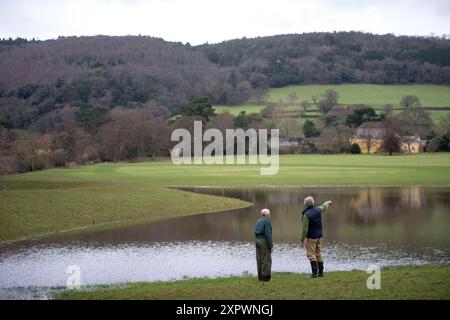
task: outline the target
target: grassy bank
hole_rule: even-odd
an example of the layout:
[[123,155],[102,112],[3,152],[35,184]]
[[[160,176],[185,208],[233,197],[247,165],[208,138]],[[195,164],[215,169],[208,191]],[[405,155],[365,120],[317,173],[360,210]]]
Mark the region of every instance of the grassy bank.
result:
[[324,278],[310,279],[304,274],[275,274],[271,282],[267,283],[259,283],[255,277],[237,277],[214,279],[196,279],[171,282],[143,283],[86,288],[79,291],[68,292],[56,297],[60,299],[198,299],[211,299],[215,300],[226,299],[446,299],[450,299],[450,266],[441,267],[437,266],[422,266],[418,267],[409,267],[387,268],[381,270],[381,290],[370,290],[365,286],[369,274],[362,271],[340,272],[329,272]]
[[145,222],[184,215],[224,210],[248,206],[250,203],[234,199],[202,195],[175,190],[171,190],[154,185],[140,182],[119,182],[63,181],[55,182],[44,180],[40,181],[15,181],[7,182],[8,191],[0,193],[1,212],[0,217],[0,241],[15,240],[61,232],[95,227],[99,228]]
[[225,186],[302,186],[313,185],[317,186],[332,185],[450,185],[450,154],[420,154],[414,155],[385,156],[381,155],[304,155],[282,156],[280,160],[280,170],[276,176],[261,176],[258,165],[205,165],[177,166],[168,161],[164,162],[101,164],[85,166],[73,169],[54,169],[0,178],[0,183],[6,185],[7,190],[0,193],[0,241],[14,240],[62,231],[126,223],[135,223],[204,212],[222,210],[246,206],[250,204],[238,200],[197,194],[165,188],[170,185]]

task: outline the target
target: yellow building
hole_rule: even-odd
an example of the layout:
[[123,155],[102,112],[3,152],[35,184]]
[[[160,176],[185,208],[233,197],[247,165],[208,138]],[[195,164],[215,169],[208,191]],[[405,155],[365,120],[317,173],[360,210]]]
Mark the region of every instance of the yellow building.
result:
[[[372,123],[370,127],[366,126],[369,124],[364,124],[358,128],[355,136],[350,141],[351,145],[356,144],[360,147],[361,153],[377,153],[382,152],[383,138],[383,130],[379,124],[373,124]],[[418,153],[422,151],[421,145],[421,141],[420,137],[414,136],[404,136],[400,138],[400,151],[404,153]]]
[[381,151],[383,139],[373,139],[361,138],[355,137],[350,140],[351,145],[356,144],[360,147],[361,153],[367,154],[368,153],[377,153]]
[[401,152],[408,153],[418,153],[422,151],[422,146],[420,137],[414,136],[409,136],[405,137],[402,137],[402,140],[400,145],[401,151]]

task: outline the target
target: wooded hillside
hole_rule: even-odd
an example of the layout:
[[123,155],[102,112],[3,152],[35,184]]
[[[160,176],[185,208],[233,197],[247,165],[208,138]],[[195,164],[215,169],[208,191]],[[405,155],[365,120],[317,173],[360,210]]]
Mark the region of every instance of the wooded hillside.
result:
[[339,83],[427,83],[450,84],[450,40],[433,38],[383,36],[353,32],[340,33],[314,33],[233,40],[211,45],[207,44],[195,47],[185,44],[167,42],[161,39],[140,36],[112,37],[107,36],[62,38],[46,41],[28,41],[24,39],[5,39],[0,42],[0,124],[8,128],[27,128],[32,124],[67,106],[76,108],[99,107],[106,109],[117,107],[133,107],[151,106],[168,115],[170,111],[177,110],[193,98],[200,96],[208,96],[213,104],[236,104],[244,102],[252,96],[263,96],[268,87],[278,87],[290,84]]

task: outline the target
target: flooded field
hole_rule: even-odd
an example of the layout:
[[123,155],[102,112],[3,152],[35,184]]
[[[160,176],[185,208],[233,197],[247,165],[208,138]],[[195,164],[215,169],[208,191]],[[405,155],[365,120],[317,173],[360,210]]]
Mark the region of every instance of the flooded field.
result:
[[67,268],[74,265],[81,267],[81,285],[121,283],[139,281],[171,280],[195,277],[211,277],[250,274],[256,273],[253,239],[253,227],[261,209],[267,207],[271,209],[274,241],[273,272],[309,272],[309,265],[303,250],[298,247],[304,196],[312,194],[318,203],[331,199],[335,203],[323,217],[324,230],[326,270],[339,270],[366,269],[369,264],[377,264],[381,266],[434,263],[447,265],[450,261],[450,189],[435,187],[350,187],[346,188],[299,188],[269,189],[195,188],[190,191],[233,197],[253,202],[253,207],[223,212],[190,216],[108,230],[86,231],[79,233],[57,235],[41,239],[0,246],[0,298],[46,298],[52,291],[51,287],[65,286],[68,277]]

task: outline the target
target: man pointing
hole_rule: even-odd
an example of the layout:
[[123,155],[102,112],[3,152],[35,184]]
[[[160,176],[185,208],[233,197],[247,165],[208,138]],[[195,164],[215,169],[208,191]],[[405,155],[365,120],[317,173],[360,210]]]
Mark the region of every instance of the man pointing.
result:
[[327,201],[320,206],[316,207],[314,205],[314,199],[311,195],[304,199],[304,203],[306,207],[302,214],[302,224],[303,224],[300,247],[306,247],[307,258],[308,258],[311,264],[312,273],[311,278],[323,277],[324,264],[321,252],[322,248],[322,215],[329,207],[332,203],[331,201]]

